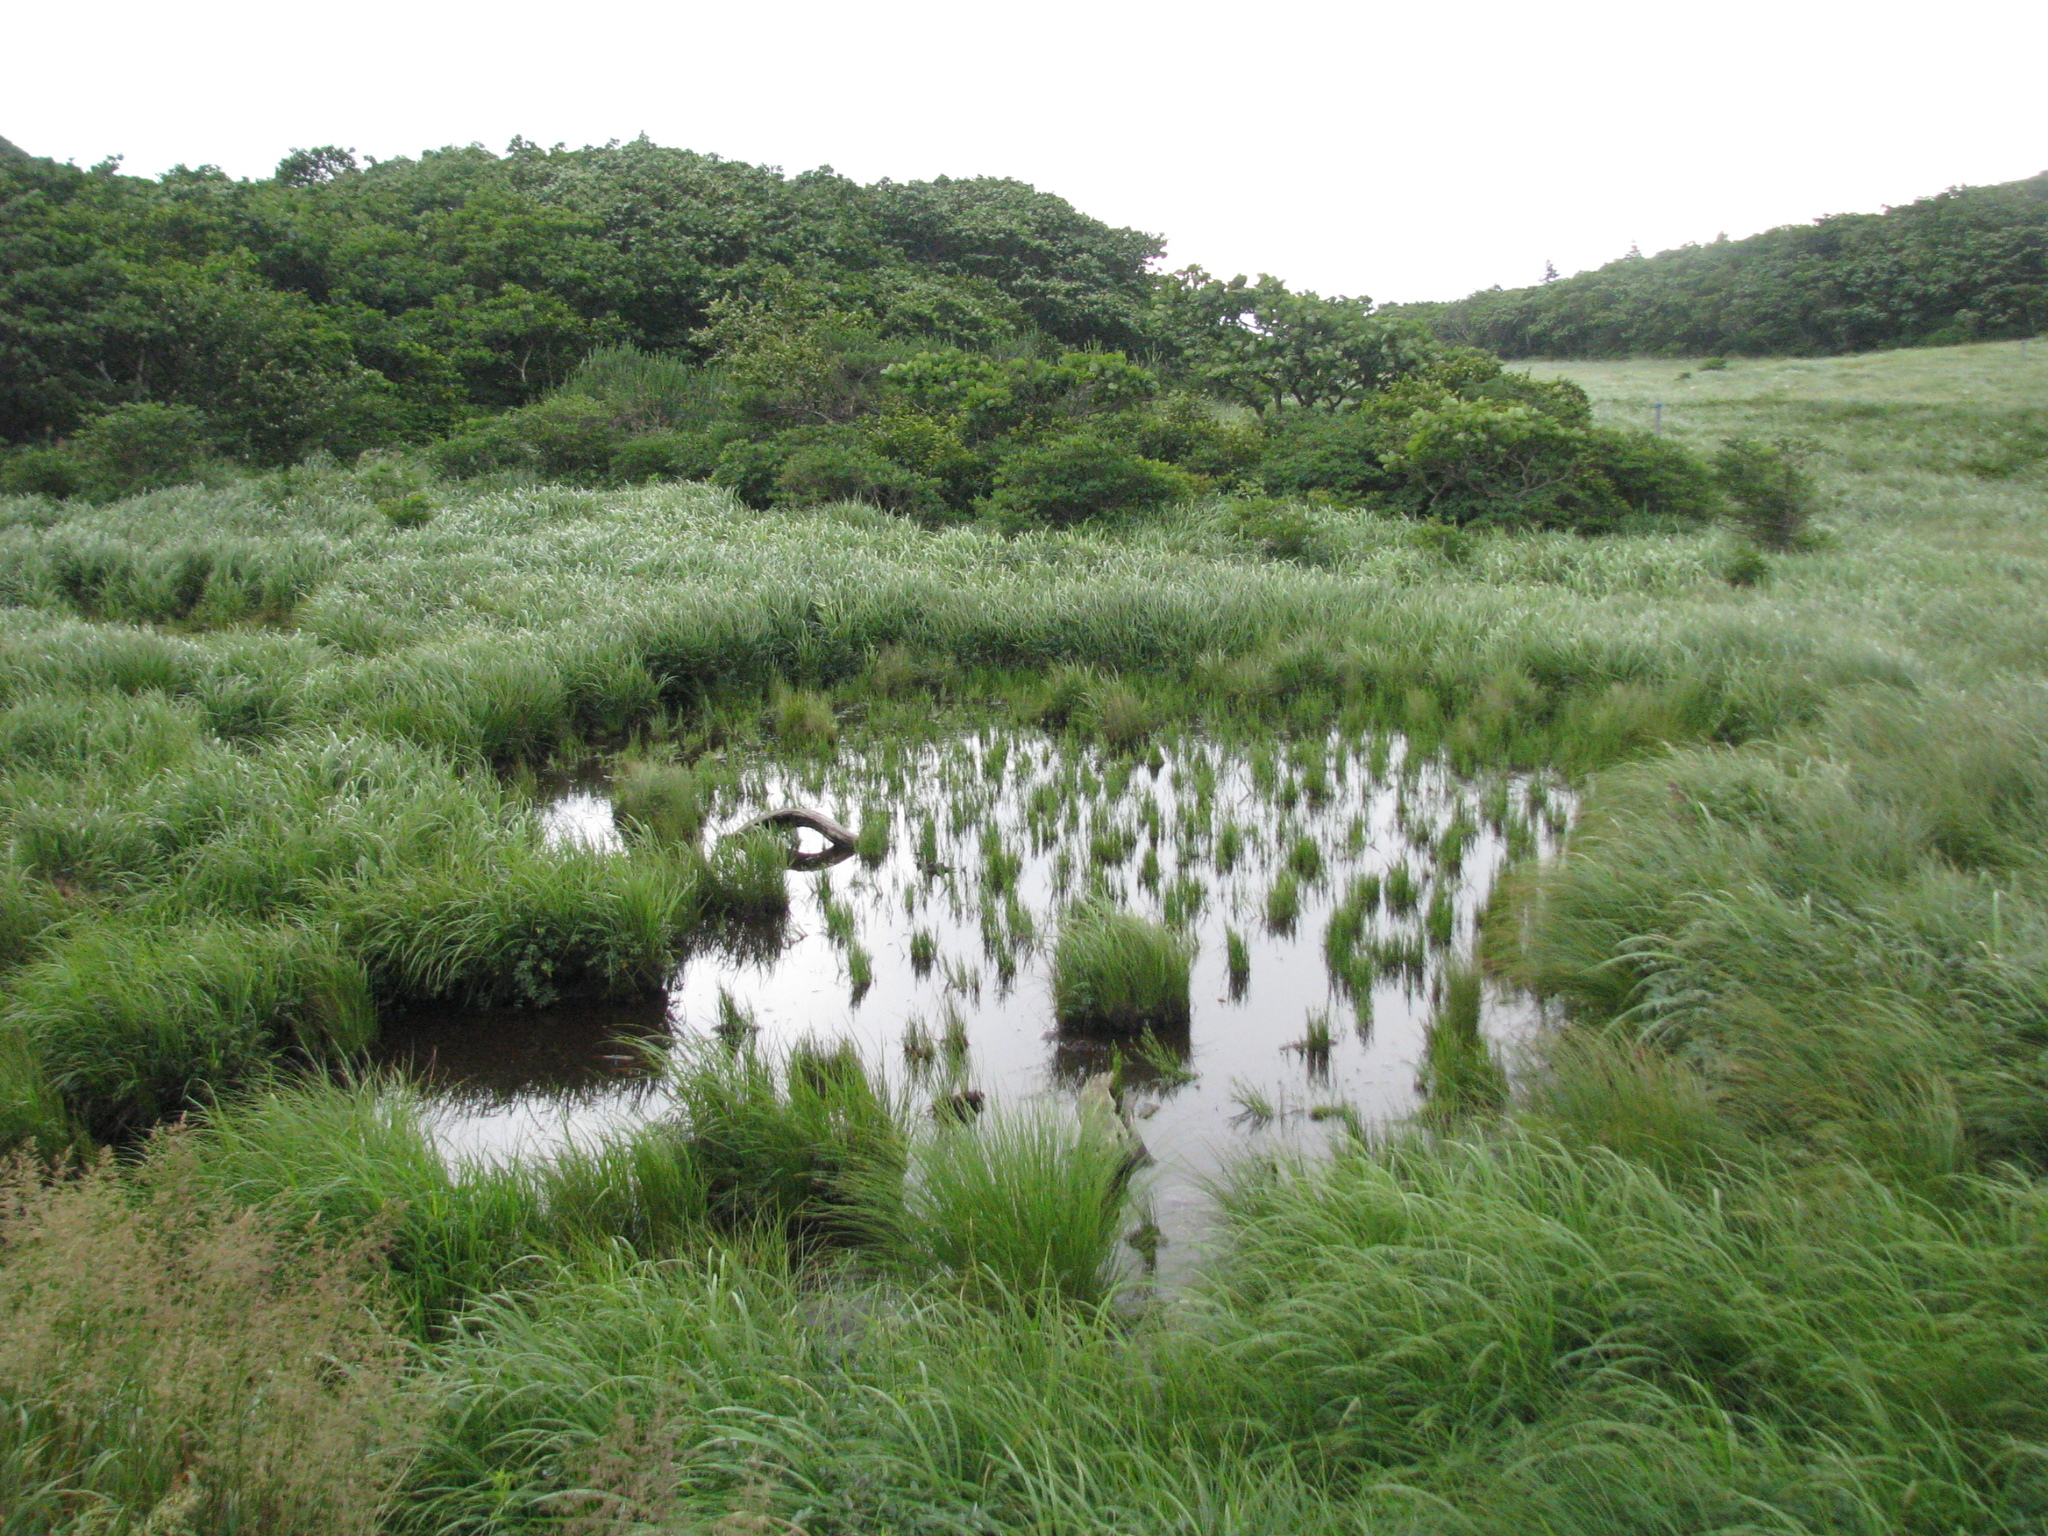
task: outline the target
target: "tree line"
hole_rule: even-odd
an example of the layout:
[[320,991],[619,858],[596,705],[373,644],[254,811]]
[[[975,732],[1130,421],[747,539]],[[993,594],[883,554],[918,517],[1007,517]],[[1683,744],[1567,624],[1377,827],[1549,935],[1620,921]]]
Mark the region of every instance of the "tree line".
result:
[[2030,179],[1981,187],[1960,187],[1876,214],[1847,214],[1643,257],[1635,253],[1597,269],[1527,288],[1485,290],[1452,302],[1389,306],[1386,313],[1421,321],[1445,342],[1481,347],[1508,358],[1754,355],[1828,355],[1903,346],[1931,346],[2033,336],[2048,328],[2048,172]]
[[152,180],[0,150],[0,492],[104,498],[324,455],[372,465],[394,518],[426,516],[429,479],[544,478],[598,484],[710,478],[758,507],[856,498],[930,522],[985,516],[1014,527],[1143,510],[1211,492],[1237,497],[1278,548],[1303,548],[1302,530],[1265,501],[1365,503],[1434,521],[1609,529],[1636,519],[1706,517],[1722,496],[1708,464],[1671,443],[1596,426],[1582,391],[1508,372],[1489,351],[1445,343],[1417,318],[1375,309],[1370,299],[1298,292],[1276,279],[1155,272],[1161,240],[1088,217],[1057,196],[1000,177],[862,185],[824,169],[793,175],[641,140],[573,150],[515,141],[502,156],[474,146],[367,164],[335,146],[294,151],[265,179],[180,167]]

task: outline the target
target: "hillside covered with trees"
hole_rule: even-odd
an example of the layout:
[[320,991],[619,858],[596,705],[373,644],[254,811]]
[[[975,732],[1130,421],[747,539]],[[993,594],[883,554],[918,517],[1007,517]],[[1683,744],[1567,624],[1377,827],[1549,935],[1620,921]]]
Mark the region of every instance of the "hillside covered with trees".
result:
[[426,479],[536,478],[596,485],[712,479],[755,507],[855,499],[928,522],[987,516],[1010,528],[1150,510],[1208,493],[1365,503],[1436,521],[1605,530],[1644,517],[1698,521],[1721,501],[1706,462],[1667,441],[1595,426],[1583,391],[1507,373],[1490,353],[1441,344],[1416,320],[1376,313],[1370,300],[1292,292],[1281,281],[1153,271],[1161,240],[1087,217],[1060,198],[1008,179],[858,184],[825,169],[791,175],[642,141],[573,150],[515,142],[503,156],[472,146],[368,165],[341,148],[296,151],[261,181],[180,167],[155,180],[0,153],[0,491],[103,499],[326,455],[386,454],[393,517],[421,516]]
[[1525,288],[1485,290],[1454,302],[1390,306],[1384,313],[1422,321],[1447,343],[1485,348],[1504,357],[1613,358],[1644,355],[1828,355],[1904,346],[1943,345],[2031,336],[2048,327],[2048,172],[2030,179],[1982,187],[1960,187],[1876,214],[1844,214],[1643,257],[1635,253],[1595,270]]

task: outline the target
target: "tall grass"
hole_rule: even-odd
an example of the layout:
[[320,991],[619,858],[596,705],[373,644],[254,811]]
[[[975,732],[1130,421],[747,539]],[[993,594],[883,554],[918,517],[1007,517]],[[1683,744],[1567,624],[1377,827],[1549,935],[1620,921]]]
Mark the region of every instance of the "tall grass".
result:
[[[432,520],[404,530],[376,510],[370,470],[175,492],[99,509],[0,501],[0,1135],[124,1134],[196,1106],[183,1163],[10,1184],[0,1245],[0,1505],[15,1529],[348,1529],[371,1513],[410,1531],[587,1529],[1580,1533],[2033,1531],[2048,1523],[2040,1200],[2048,975],[2042,493],[2029,382],[1976,377],[2006,355],[1958,353],[1735,367],[1679,389],[1669,362],[1587,370],[1610,420],[1665,398],[1679,436],[1817,439],[1818,538],[1735,587],[1726,535],[1475,535],[1453,564],[1395,518],[1322,511],[1323,567],[1250,560],[1217,514],[1106,533],[927,532],[855,509],[752,513],[709,489],[440,491]],[[1483,929],[1484,960],[1554,1004],[1509,1088],[1478,1027],[1479,977],[1451,974],[1427,1043],[1431,1127],[1240,1172],[1209,1264],[1179,1297],[1135,1313],[1103,1281],[1117,1180],[1079,1131],[998,1109],[976,1126],[913,1127],[855,1058],[821,1047],[784,1062],[714,1039],[676,1068],[674,1118],[532,1163],[450,1166],[390,1085],[260,1087],[277,1064],[343,1053],[369,1028],[368,1001],[514,1001],[658,986],[683,941],[721,919],[787,912],[786,847],[771,834],[695,853],[638,837],[623,855],[554,849],[494,768],[631,744],[646,760],[774,742],[820,748],[859,709],[907,730],[966,702],[1098,736],[1130,775],[1163,729],[1406,733],[1408,762],[1539,764],[1594,774],[1564,854],[1514,874]],[[1187,961],[1165,929],[1088,938],[1079,916],[1055,947],[1075,1019],[1186,1011]],[[1400,866],[1326,936],[1343,976],[1424,975],[1421,939],[1365,922],[1433,907]],[[583,388],[683,401],[702,379],[613,358]],[[412,1335],[431,1425],[413,1419],[379,1285]],[[1302,795],[1347,794],[1298,754]],[[1105,836],[1105,868],[1134,861],[1136,837]]]
[[1189,984],[1192,956],[1188,942],[1171,929],[1099,904],[1074,908],[1062,919],[1053,952],[1053,997],[1055,1016],[1063,1026],[1135,1034],[1149,1028],[1169,1029],[1185,1026],[1190,1013]]
[[367,979],[329,936],[297,927],[263,928],[219,923],[161,930],[107,925],[86,928],[18,977],[0,1017],[0,1030],[27,1042],[51,1091],[99,1138],[130,1134],[265,1074],[283,1060],[322,1063],[340,1060],[368,1043],[375,1029]]
[[972,1292],[1007,1298],[1049,1294],[1070,1300],[1095,1301],[1108,1285],[1111,1257],[1126,1220],[1127,1139],[1088,1117],[1059,1117],[1045,1110],[996,1109],[962,1123],[940,1125],[916,1142],[894,1242],[917,1266],[956,1275]]
[[379,1531],[409,1464],[427,1401],[408,1378],[403,1342],[378,1316],[375,1237],[357,1229],[308,1243],[271,1213],[198,1199],[180,1142],[158,1144],[133,1178],[103,1160],[70,1177],[51,1177],[24,1158],[0,1164],[0,1525],[11,1532],[162,1531],[350,1533]]

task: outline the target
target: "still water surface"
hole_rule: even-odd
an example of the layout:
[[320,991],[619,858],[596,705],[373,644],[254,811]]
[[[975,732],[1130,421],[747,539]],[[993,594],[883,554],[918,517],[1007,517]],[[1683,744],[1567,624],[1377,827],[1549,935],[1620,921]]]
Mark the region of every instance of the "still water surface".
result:
[[[645,1004],[424,1020],[392,1033],[387,1049],[419,1072],[435,1133],[452,1156],[522,1156],[671,1108],[643,1049],[750,1025],[757,1045],[780,1051],[805,1038],[852,1040],[914,1105],[968,1087],[1007,1102],[1069,1097],[1121,1055],[1129,1118],[1155,1160],[1143,1180],[1150,1211],[1165,1239],[1159,1262],[1175,1270],[1201,1246],[1206,1183],[1249,1148],[1321,1143],[1340,1105],[1368,1127],[1410,1115],[1437,976],[1472,950],[1475,920],[1510,854],[1549,856],[1570,819],[1571,797],[1554,778],[1508,774],[1463,778],[1383,737],[1236,750],[1188,739],[1134,761],[1044,737],[984,733],[915,746],[844,747],[831,762],[720,762],[712,837],[781,807],[813,807],[853,828],[888,823],[887,844],[818,868],[790,870],[791,919],[768,944],[704,946],[683,958],[664,997]],[[1190,1029],[1145,1050],[1055,1027],[1049,975],[1059,913],[1090,892],[1181,928],[1195,944]],[[1364,931],[1380,962],[1369,990],[1342,987],[1324,958],[1329,916],[1355,881],[1378,879],[1383,894]],[[603,784],[560,791],[541,812],[550,838],[611,851],[624,846]],[[1489,991],[1483,1028],[1504,1050],[1529,1029],[1535,1010],[1526,1000]],[[1273,893],[1293,872],[1298,908],[1290,923]],[[1234,987],[1227,957],[1234,932],[1250,967]],[[804,832],[792,853],[825,852],[823,840]],[[1328,1050],[1310,1048],[1318,1020],[1328,1030]]]

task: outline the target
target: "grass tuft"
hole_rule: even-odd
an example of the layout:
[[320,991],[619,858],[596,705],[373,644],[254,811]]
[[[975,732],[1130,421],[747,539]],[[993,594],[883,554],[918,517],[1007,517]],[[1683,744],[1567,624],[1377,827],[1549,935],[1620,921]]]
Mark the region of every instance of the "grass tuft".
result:
[[1149,1028],[1185,1027],[1190,1015],[1190,978],[1192,955],[1187,941],[1169,928],[1099,904],[1071,909],[1061,923],[1053,954],[1054,1011],[1061,1026],[1135,1034]]

